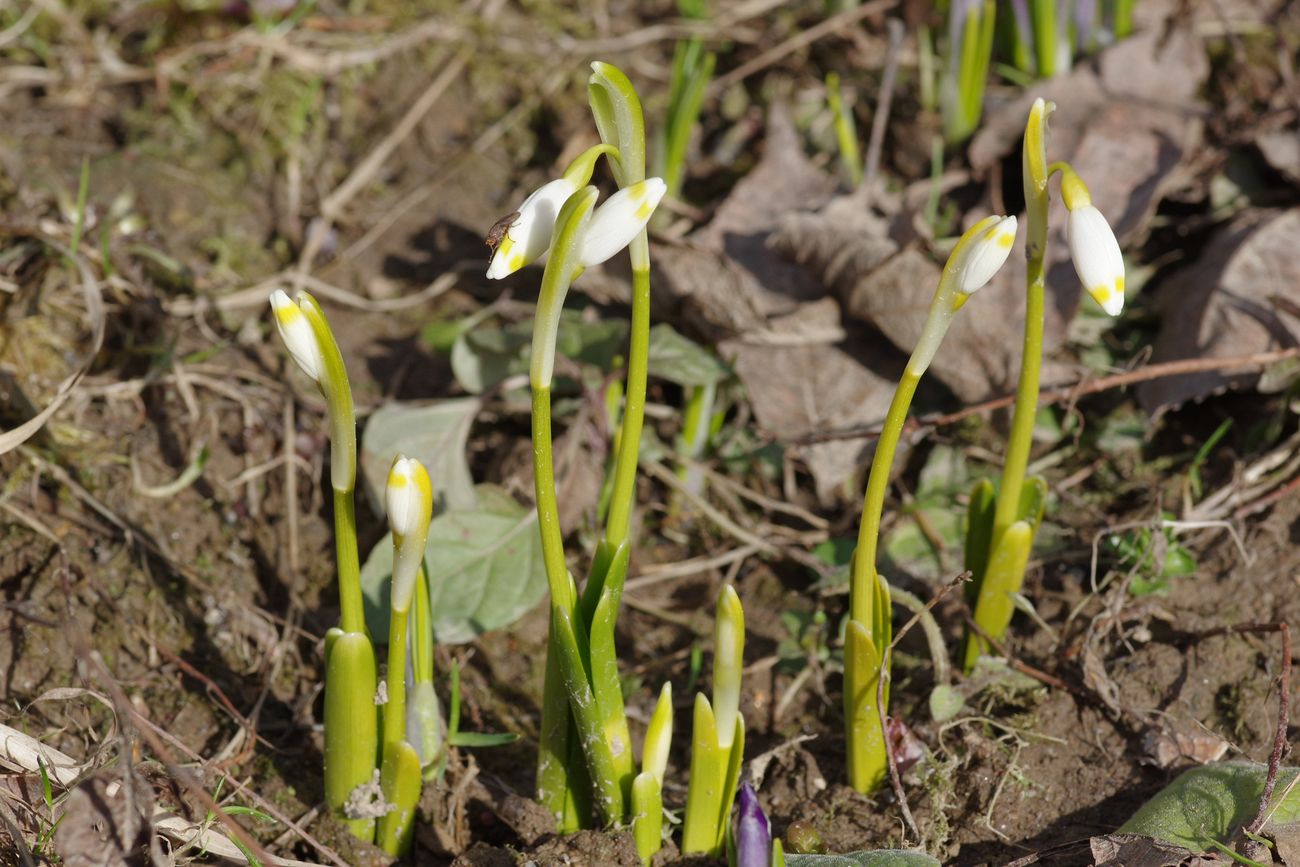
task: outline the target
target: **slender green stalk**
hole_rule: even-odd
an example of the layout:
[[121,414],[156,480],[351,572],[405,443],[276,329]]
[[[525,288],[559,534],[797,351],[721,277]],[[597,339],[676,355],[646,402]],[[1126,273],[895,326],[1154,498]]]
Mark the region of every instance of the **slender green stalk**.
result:
[[340,627],[344,632],[367,633],[367,628],[365,620],[359,570],[359,558],[356,528],[354,491],[334,489],[333,493],[334,505],[335,540],[340,602]]
[[862,183],[863,167],[858,145],[854,120],[851,111],[846,111],[838,73],[827,73],[825,84],[828,103],[832,113],[842,166],[851,184],[855,188]]
[[885,707],[878,706],[880,669],[889,670],[888,650],[892,633],[889,585],[878,573],[876,563],[880,525],[892,464],[911,402],[919,382],[941,344],[955,314],[972,292],[979,290],[1005,260],[1014,239],[1014,218],[988,217],[966,232],[955,246],[941,276],[924,327],[892,398],[871,465],[850,581],[850,616],[845,638],[844,709],[850,783],[860,792],[869,792],[883,781],[887,752],[879,717],[888,704],[887,682],[883,695]]
[[[979,493],[979,508],[974,497],[967,526],[972,538],[967,547],[967,566],[975,576],[966,598],[975,602],[974,618],[993,638],[1000,638],[1010,621],[1009,594],[1019,591],[1038,519],[1026,513],[1026,476],[1039,397],[1045,306],[1045,263],[1049,204],[1048,181],[1054,169],[1046,163],[1047,120],[1055,105],[1040,99],[1035,102],[1027,124],[1022,154],[1022,166],[1027,215],[1027,266],[1026,315],[1021,367],[1008,446],[990,529],[985,531],[987,490]],[[975,634],[967,633],[964,667],[969,673],[984,644]],[[1037,514],[1041,518],[1041,497],[1030,497]],[[1024,543],[1024,552],[1015,548]]]
[[413,838],[413,818],[423,779],[419,756],[406,739],[406,692],[405,675],[409,617],[409,610],[392,610],[390,618],[387,685],[388,701],[383,709],[383,759],[381,773],[381,788],[390,810],[378,821],[376,843],[391,855],[401,856],[408,852]]
[[899,381],[877,443],[870,469],[857,546],[854,553],[850,615],[852,620],[870,624],[873,617],[871,605],[875,595],[872,590],[877,576],[876,569],[877,548],[884,501],[888,488],[890,472],[909,408],[922,374],[915,371],[910,364]]
[[1057,17],[1056,0],[1032,0],[1031,7],[1037,63],[1037,71],[1040,78],[1050,78],[1055,76],[1057,71]]

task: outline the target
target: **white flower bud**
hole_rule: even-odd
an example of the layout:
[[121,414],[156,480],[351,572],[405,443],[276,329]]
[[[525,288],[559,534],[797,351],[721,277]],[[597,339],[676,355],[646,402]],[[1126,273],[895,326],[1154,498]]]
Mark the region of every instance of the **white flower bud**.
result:
[[399,455],[392,466],[388,477],[385,501],[394,542],[395,552],[392,579],[392,606],[395,611],[408,611],[424,554],[426,541],[432,512],[432,491],[429,476],[420,461]]
[[615,193],[594,211],[584,232],[578,259],[583,268],[599,264],[609,259],[629,244],[646,225],[666,191],[666,184],[661,178],[650,178]]
[[488,279],[500,279],[517,271],[539,258],[549,247],[557,218],[562,205],[579,187],[566,178],[560,178],[549,182],[530,194],[519,208],[516,216],[507,228],[494,252],[486,275]]
[[718,743],[722,748],[730,748],[734,738],[739,712],[745,633],[743,607],[732,585],[724,585],[720,592],[716,611],[713,674],[713,710],[716,722]]
[[321,349],[312,326],[298,304],[294,303],[283,290],[277,289],[269,296],[278,330],[289,352],[299,366],[313,381],[320,382],[323,368]]
[[1017,219],[1014,215],[999,219],[978,233],[968,241],[968,246],[959,262],[956,287],[959,293],[969,296],[987,284],[1006,261],[1014,244],[1017,230]]
[[1076,271],[1084,287],[1108,315],[1117,316],[1122,312],[1125,298],[1125,275],[1123,257],[1113,230],[1099,210],[1090,203],[1069,210],[1067,226],[1068,245]]

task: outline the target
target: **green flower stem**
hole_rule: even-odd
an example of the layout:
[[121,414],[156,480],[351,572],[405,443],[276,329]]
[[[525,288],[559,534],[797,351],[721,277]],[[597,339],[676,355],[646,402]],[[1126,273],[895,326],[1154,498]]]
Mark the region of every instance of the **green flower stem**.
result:
[[1037,57],[1037,73],[1040,78],[1050,78],[1056,75],[1056,51],[1057,47],[1056,20],[1056,0],[1034,0],[1031,6],[1032,24],[1034,31],[1034,41]]
[[631,512],[635,497],[635,487],[643,425],[647,386],[651,295],[648,238],[644,230],[629,247],[633,265],[632,278],[632,307],[625,404],[608,519],[604,539],[610,550],[616,549],[628,536]]
[[855,551],[852,572],[850,619],[867,624],[872,623],[873,615],[871,605],[875,595],[872,591],[877,577],[876,559],[880,525],[892,465],[910,405],[923,371],[915,371],[910,363],[900,379],[892,400],[874,453],[869,475],[857,547]]
[[390,612],[386,685],[387,689],[387,701],[383,708],[383,724],[382,731],[384,747],[387,751],[389,743],[406,740],[405,726],[406,692],[405,674],[410,610],[394,610]]
[[535,490],[544,563],[553,603],[572,611],[576,603],[576,598],[566,565],[554,477],[551,420],[551,396],[549,386],[534,388],[532,394],[532,431]]
[[378,822],[376,841],[390,855],[402,856],[408,851],[413,834],[412,821],[422,782],[422,773],[418,755],[406,739],[406,691],[405,676],[407,643],[410,613],[409,609],[391,611],[388,648],[387,689],[388,700],[383,709],[383,759],[381,773],[381,789],[391,808]]
[[367,633],[365,620],[359,571],[359,559],[353,489],[342,490],[334,489],[335,542],[340,600],[340,627],[347,633]]
[[992,541],[995,548],[1001,536],[1016,519],[1032,444],[1032,435],[1038,407],[1042,356],[1045,302],[1045,269],[1041,247],[1036,255],[1028,259],[1028,270],[1026,316],[1021,368],[1007,449],[995,513]]

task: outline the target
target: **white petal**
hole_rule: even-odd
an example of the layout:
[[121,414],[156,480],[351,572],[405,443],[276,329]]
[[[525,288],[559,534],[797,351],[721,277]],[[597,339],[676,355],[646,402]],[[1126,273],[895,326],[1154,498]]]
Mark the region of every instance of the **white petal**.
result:
[[560,178],[549,182],[533,192],[518,209],[518,215],[508,229],[494,252],[486,276],[490,279],[499,279],[515,272],[539,258],[548,249],[558,214],[565,201],[576,191],[576,187],[566,179]]
[[1007,260],[1015,241],[1017,229],[1017,219],[1014,215],[1003,218],[971,241],[958,277],[957,290],[964,295],[970,295],[987,284]]
[[310,378],[319,383],[323,366],[319,345],[311,325],[299,306],[293,302],[283,290],[277,289],[271,295],[270,300],[278,330],[286,347],[298,365]]
[[585,268],[604,262],[628,245],[645,226],[666,191],[666,184],[660,178],[650,178],[637,184],[618,191],[594,211],[583,237],[579,258],[580,264]]
[[389,473],[385,495],[385,503],[394,540],[395,552],[392,576],[392,607],[400,612],[408,609],[423,558],[432,508],[432,490],[427,472],[419,461],[398,455]]
[[1116,316],[1122,311],[1124,302],[1125,277],[1123,257],[1117,240],[1107,221],[1096,207],[1087,204],[1069,212],[1067,227],[1068,244],[1076,271],[1084,287],[1109,315]]

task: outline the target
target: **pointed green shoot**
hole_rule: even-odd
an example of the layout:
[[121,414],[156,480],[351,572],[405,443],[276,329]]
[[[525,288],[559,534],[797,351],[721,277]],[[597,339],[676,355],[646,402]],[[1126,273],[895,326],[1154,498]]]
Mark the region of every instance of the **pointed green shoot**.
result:
[[[325,734],[325,793],[327,805],[334,814],[342,817],[344,806],[355,789],[372,781],[378,758],[379,736],[375,698],[377,687],[375,654],[369,638],[365,634],[334,629],[327,641],[324,726]],[[374,839],[374,819],[354,819],[346,823],[356,838],[369,841]]]
[[[994,547],[974,612],[974,620],[988,635],[999,638],[1004,634],[1010,622],[1014,609],[1013,594],[1020,591],[1033,540],[1033,529],[1027,521],[1017,521],[1005,531]],[[980,654],[988,651],[983,640],[972,633],[967,638],[963,669],[969,674]]]
[[647,729],[642,754],[642,773],[650,773],[662,786],[669,756],[673,731],[672,687],[670,682],[666,682],[663,686]]
[[552,627],[553,649],[558,650],[563,686],[569,700],[569,705],[590,776],[597,809],[607,826],[622,821],[624,814],[624,800],[623,791],[609,743],[605,739],[604,722],[601,717],[583,660],[586,656],[586,639],[576,627],[570,611],[552,604]]
[[648,866],[656,853],[662,848],[663,810],[660,781],[650,772],[641,772],[634,780],[631,787],[632,831],[638,852],[643,864]]
[[854,117],[851,111],[846,111],[839,74],[831,72],[826,75],[825,84],[828,105],[831,110],[840,158],[842,167],[851,185],[855,188],[861,184],[864,169],[860,154]]
[[691,762],[681,850],[684,855],[697,854],[713,854],[721,832],[719,822],[729,756],[719,745],[714,713],[706,696],[698,692],[694,704]]
[[730,748],[740,713],[739,709],[745,638],[744,612],[738,596],[731,585],[724,585],[720,592],[715,615],[715,645],[713,665],[713,700],[712,707],[715,718],[719,745],[724,749]]
[[888,767],[885,739],[881,725],[877,698],[882,646],[878,645],[865,625],[852,619],[846,626],[844,658],[844,710],[846,721],[847,761],[850,785],[859,792],[871,793],[883,783]]
[[978,589],[986,569],[991,546],[996,494],[991,480],[982,479],[972,488],[965,523],[964,566],[972,575],[972,580],[965,585],[964,592],[968,606],[973,610],[978,598]]

